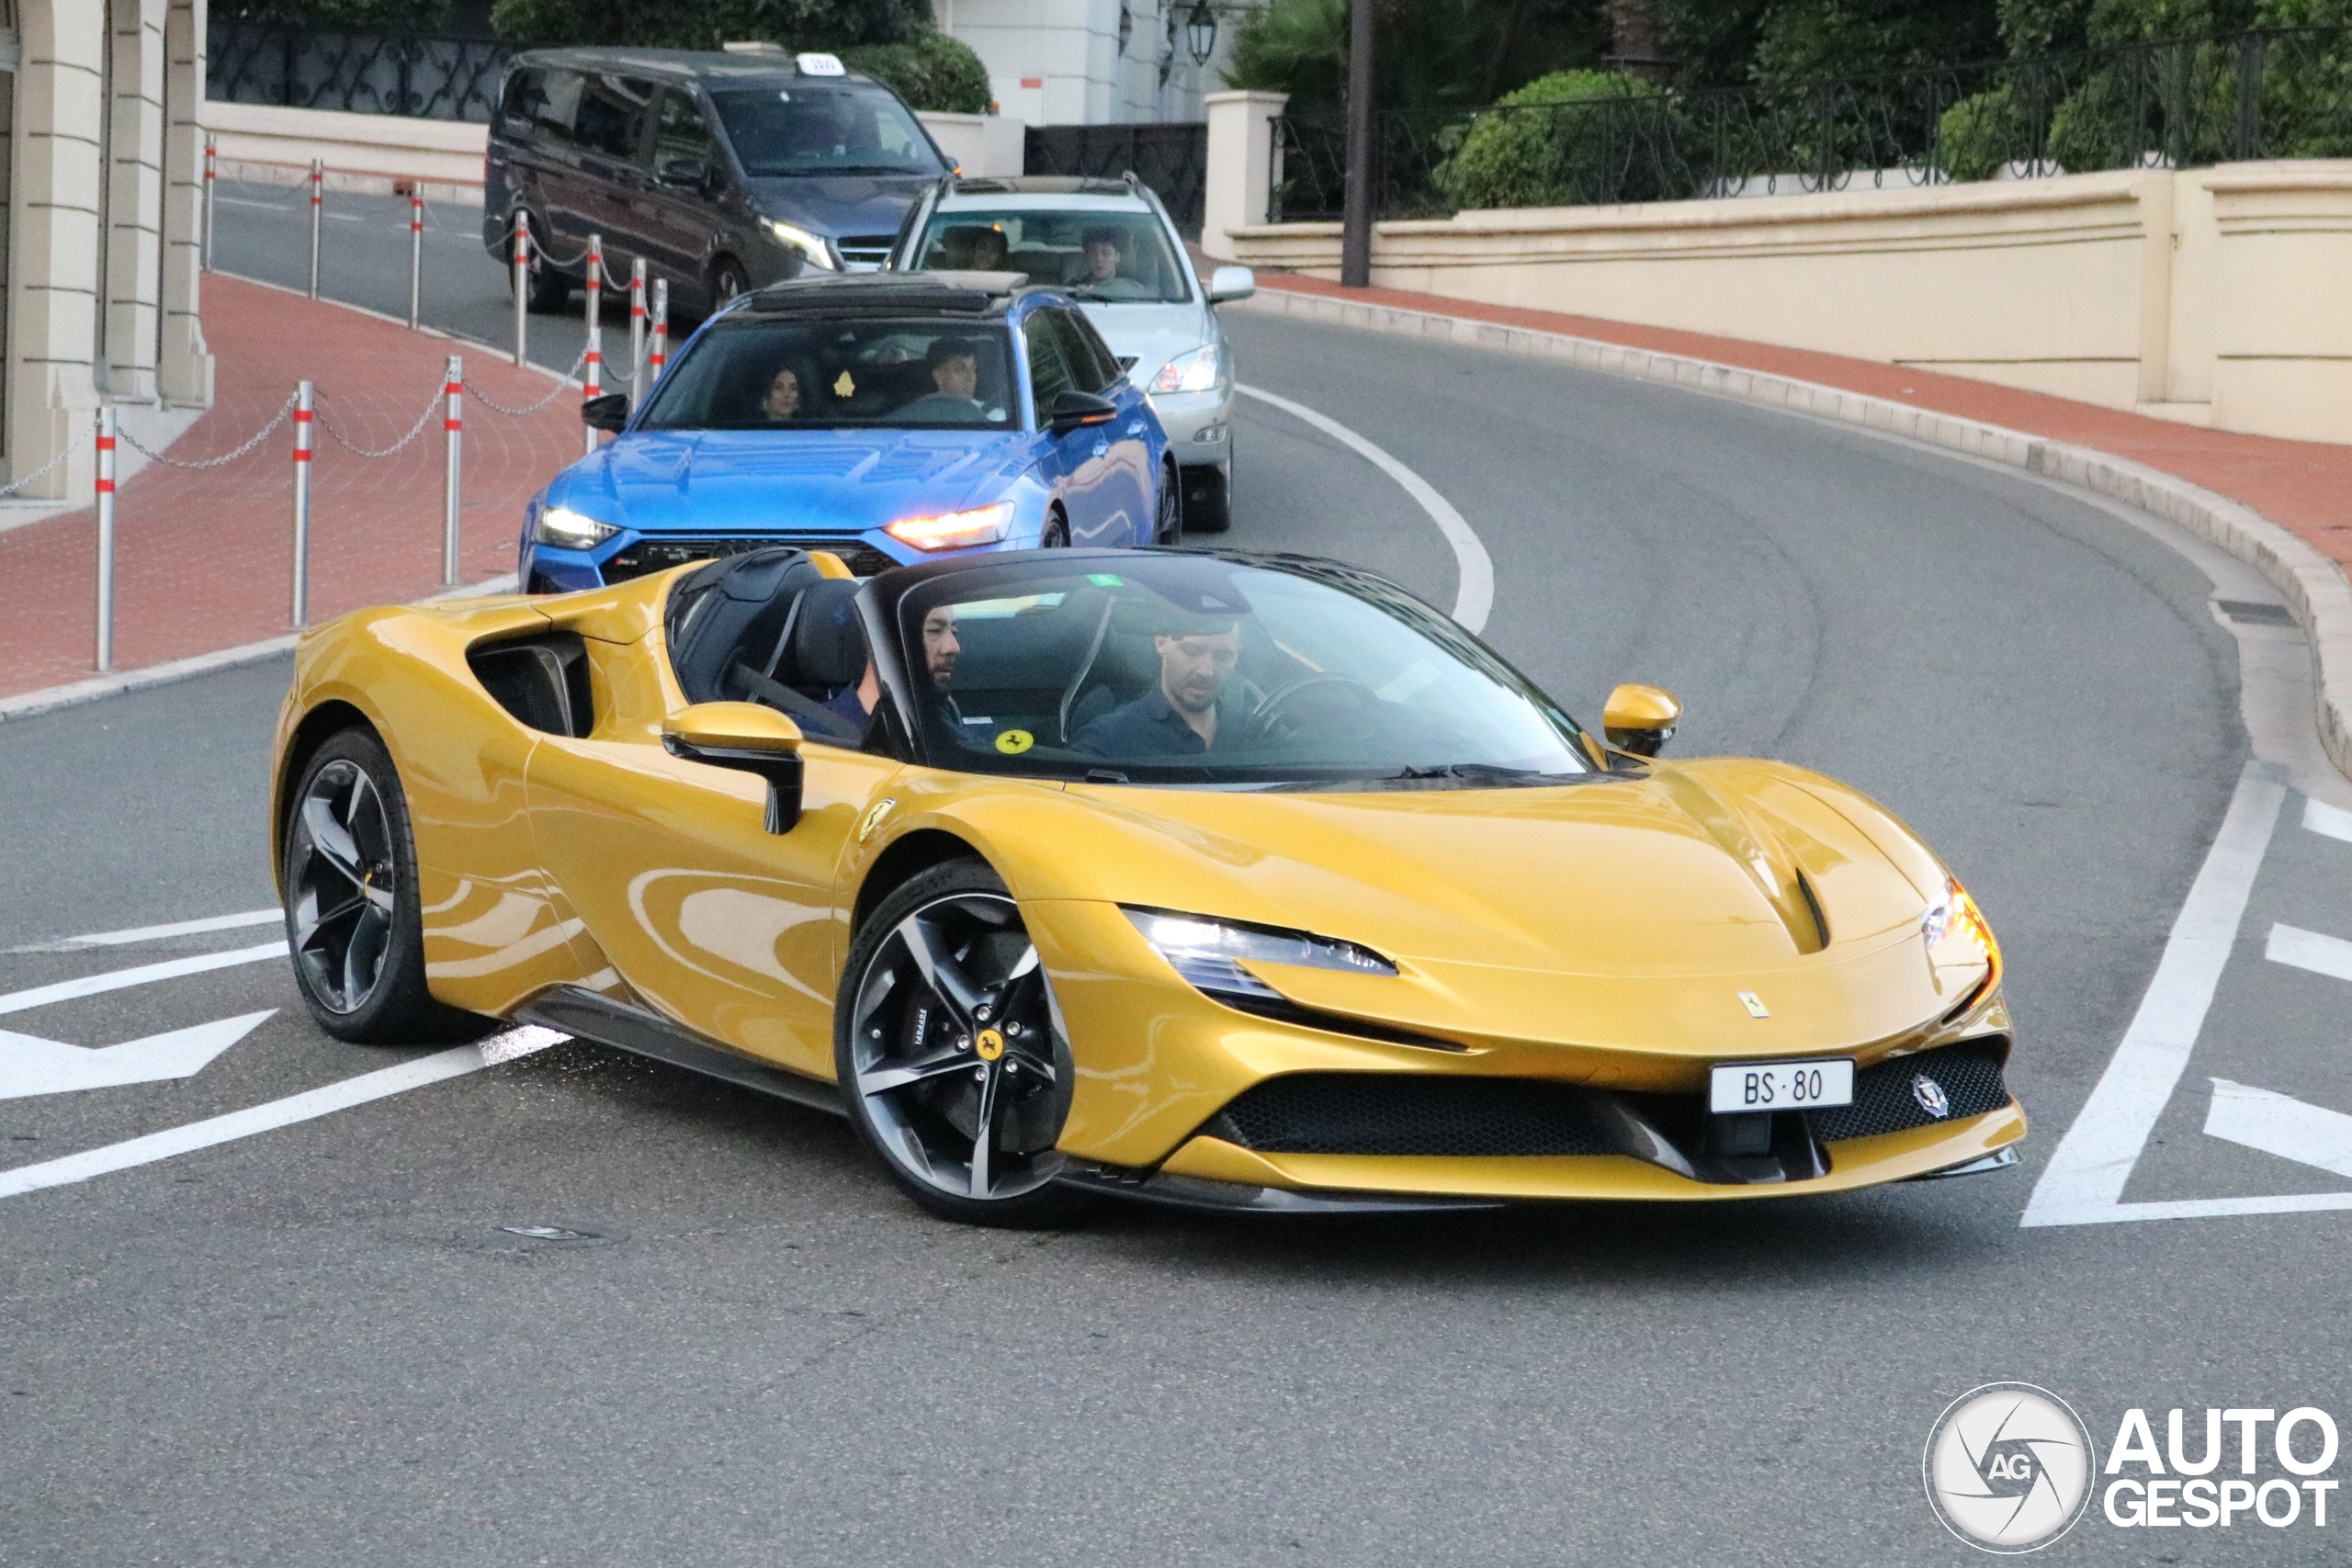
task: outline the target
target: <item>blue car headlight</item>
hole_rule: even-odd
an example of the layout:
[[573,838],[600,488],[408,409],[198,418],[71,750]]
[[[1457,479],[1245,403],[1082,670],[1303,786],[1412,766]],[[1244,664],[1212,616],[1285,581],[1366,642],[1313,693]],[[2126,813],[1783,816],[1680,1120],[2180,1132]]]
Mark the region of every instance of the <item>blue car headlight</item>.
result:
[[1001,501],[978,507],[940,514],[901,518],[886,525],[885,533],[925,552],[1001,542],[1011,532],[1014,511],[1012,501]]
[[534,528],[534,538],[539,543],[577,550],[590,550],[619,532],[617,528],[564,506],[554,505],[542,508],[537,517]]

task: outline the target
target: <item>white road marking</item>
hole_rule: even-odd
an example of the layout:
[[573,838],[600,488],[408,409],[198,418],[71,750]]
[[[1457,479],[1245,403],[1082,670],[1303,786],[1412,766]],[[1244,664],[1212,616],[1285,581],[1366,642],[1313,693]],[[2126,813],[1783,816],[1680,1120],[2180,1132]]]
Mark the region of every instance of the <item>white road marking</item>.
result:
[[1310,408],[1261,389],[1236,383],[1235,390],[1283,411],[1341,442],[1390,477],[1429,514],[1451,547],[1457,561],[1458,591],[1452,618],[1475,634],[1482,629],[1491,611],[1494,588],[1493,563],[1484,546],[1459,512],[1419,475],[1381,447],[1351,429]]
[[2271,839],[2287,791],[2259,763],[2250,761],[2240,778],[2222,825],[2174,924],[2157,970],[2118,1050],[2040,1179],[2019,1224],[2027,1227],[2091,1223],[2144,1216],[2115,1213],[2135,1162],[2182,1076],[2232,949],[2251,888]]
[[288,956],[287,942],[281,939],[255,946],[177,959],[86,976],[0,996],[0,1014],[11,1013],[125,987],[165,980],[210,970]]
[[2213,1080],[2213,1096],[2203,1130],[2207,1134],[2280,1157],[2352,1179],[2352,1117],[2267,1090],[2217,1078]]
[[2271,928],[2266,946],[2266,956],[2269,961],[2352,982],[2352,942],[2278,922]]
[[275,1012],[266,1010],[149,1036],[111,1046],[92,1048],[0,1030],[0,1099],[24,1098],[187,1077],[194,1076]]
[[491,1065],[490,1052],[505,1060],[560,1043],[568,1036],[526,1025],[469,1045],[453,1048],[264,1104],[138,1138],[32,1165],[0,1171],[0,1198],[76,1182],[240,1139],[478,1071]]
[[2346,841],[2352,841],[2352,811],[2326,804],[2315,798],[2307,798],[2301,822],[2304,829],[2314,833]]
[[129,944],[281,922],[284,918],[282,910],[274,908],[190,920],[80,935],[6,950],[11,953],[63,952],[94,947]]

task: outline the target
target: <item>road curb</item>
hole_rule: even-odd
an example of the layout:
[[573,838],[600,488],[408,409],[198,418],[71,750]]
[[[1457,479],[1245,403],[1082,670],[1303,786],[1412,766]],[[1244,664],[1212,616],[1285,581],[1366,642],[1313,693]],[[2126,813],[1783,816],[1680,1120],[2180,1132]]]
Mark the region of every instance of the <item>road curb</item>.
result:
[[[128,671],[111,673],[62,685],[0,698],[0,724],[180,682],[268,660],[295,649],[300,634],[288,634],[273,638]],[[419,603],[487,596],[514,591],[515,574],[508,573],[481,582],[434,595]]]
[[2090,448],[1819,383],[1691,357],[1463,317],[1296,291],[1262,276],[1255,296],[1224,306],[1575,364],[1587,368],[1675,385],[1832,420],[1998,462],[2117,500],[2184,528],[2254,567],[2278,591],[2294,614],[2312,653],[2317,728],[2323,746],[2338,771],[2352,778],[2352,584],[2339,567],[2290,531],[2239,502],[2155,468]]

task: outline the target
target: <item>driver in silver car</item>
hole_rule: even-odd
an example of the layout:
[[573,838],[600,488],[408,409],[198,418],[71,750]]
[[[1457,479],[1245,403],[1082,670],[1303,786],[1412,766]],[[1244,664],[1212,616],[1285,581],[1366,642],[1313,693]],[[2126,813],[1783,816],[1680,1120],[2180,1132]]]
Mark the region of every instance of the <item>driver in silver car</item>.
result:
[[1238,744],[1247,720],[1246,703],[1232,685],[1242,646],[1236,620],[1201,618],[1154,637],[1160,666],[1159,682],[1144,694],[1087,725],[1072,740],[1074,750],[1111,760],[1200,754]]

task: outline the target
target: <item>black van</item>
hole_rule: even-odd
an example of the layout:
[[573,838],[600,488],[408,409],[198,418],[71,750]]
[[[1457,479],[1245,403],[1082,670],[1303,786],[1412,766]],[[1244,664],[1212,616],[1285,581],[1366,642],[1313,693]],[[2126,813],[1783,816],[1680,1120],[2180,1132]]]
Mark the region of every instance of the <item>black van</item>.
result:
[[514,215],[524,210],[547,254],[533,260],[527,300],[533,310],[556,310],[583,279],[587,236],[601,233],[607,269],[624,278],[632,257],[669,282],[673,315],[704,315],[741,291],[813,270],[879,267],[915,197],[954,166],[889,87],[848,71],[831,55],[579,48],[530,51],[514,58],[487,141],[483,240],[494,258],[510,261]]

